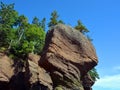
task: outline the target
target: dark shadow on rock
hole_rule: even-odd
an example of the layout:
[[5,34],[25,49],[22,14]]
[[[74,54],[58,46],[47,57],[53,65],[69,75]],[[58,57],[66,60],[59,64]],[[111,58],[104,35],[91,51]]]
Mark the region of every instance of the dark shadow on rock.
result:
[[0,90],[9,90],[9,84],[6,82],[4,82],[0,81]]
[[38,82],[37,82],[32,85],[30,90],[49,90],[48,87],[43,85]]
[[24,72],[20,72],[16,75],[15,75],[11,78],[9,86],[10,86],[10,90],[28,90],[28,88],[26,86],[25,81]]
[[84,87],[84,90],[92,90],[92,88],[90,87]]

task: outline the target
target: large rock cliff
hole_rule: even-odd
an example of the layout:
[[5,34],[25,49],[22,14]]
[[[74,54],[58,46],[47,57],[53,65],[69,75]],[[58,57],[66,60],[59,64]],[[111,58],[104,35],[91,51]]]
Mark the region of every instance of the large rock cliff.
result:
[[58,24],[50,29],[46,35],[46,39],[44,48],[42,52],[41,56],[33,54],[32,53],[27,56],[29,57],[26,57],[26,61],[22,61],[21,59],[15,60],[10,59],[6,54],[2,53],[0,53],[0,90],[91,90],[91,86],[95,83],[94,82],[88,73],[88,71],[92,69],[98,62],[94,47],[88,39],[78,31],[68,26],[66,26],[62,24]]
[[[96,65],[97,65],[97,57],[94,48],[89,40],[78,31],[68,26],[67,26],[60,24],[51,28],[51,30],[47,33],[46,42],[43,52],[41,56],[40,62],[39,62],[41,66],[45,68],[46,70],[50,72],[50,75],[52,79],[54,88],[61,88],[61,90],[83,90],[86,88],[90,88],[93,84],[93,82],[87,73],[90,70]],[[89,81],[84,81],[84,80],[88,80]]]

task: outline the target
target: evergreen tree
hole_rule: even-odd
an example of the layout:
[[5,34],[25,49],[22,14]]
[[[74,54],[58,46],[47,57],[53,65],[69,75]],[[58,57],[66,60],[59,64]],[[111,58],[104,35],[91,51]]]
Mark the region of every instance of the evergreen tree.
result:
[[97,68],[93,68],[93,69],[89,71],[89,73],[91,77],[93,80],[93,81],[97,81],[95,80],[100,79],[99,75],[96,69]]
[[29,53],[33,52],[34,53],[38,53],[36,54],[40,53],[44,45],[45,33],[43,29],[41,28],[45,28],[45,20],[44,18],[42,22],[41,20],[41,27],[40,24],[39,19],[35,18],[37,17],[34,18],[32,23],[34,24],[29,24],[28,21],[27,17],[23,15],[21,15],[19,16],[17,11],[15,10],[14,9],[14,4],[8,4],[10,5],[3,4],[1,1],[0,8],[0,37],[1,35],[0,40],[0,50],[1,52],[1,48],[5,48],[8,52],[14,54],[14,55],[19,57],[24,56],[25,56]]
[[46,18],[43,18],[40,23],[41,29],[42,27],[45,32],[46,26]]
[[84,34],[90,31],[82,24],[80,20],[78,20],[77,22],[77,26],[76,24],[75,29],[80,31],[80,32]]
[[21,40],[25,38],[24,34],[26,29],[27,29],[28,25],[29,25],[27,17],[23,16],[25,15],[20,15],[17,21],[18,22],[16,22],[18,27],[17,28],[17,32],[16,33],[18,38],[17,41],[19,44]]
[[40,21],[37,17],[34,17],[32,23],[33,24],[38,25],[36,26],[41,27],[45,32],[45,30],[46,24],[45,26],[46,22],[46,18],[44,18]]
[[18,13],[14,10],[14,4],[11,4],[7,5],[1,2],[0,5],[0,47],[5,46],[3,47],[10,48],[11,43],[14,41],[15,36],[14,32],[15,34],[15,32],[14,28],[13,28],[16,21],[18,17]]
[[48,23],[48,27],[50,27],[58,24],[58,16],[59,18],[57,11],[53,11],[51,14],[50,22]]
[[38,18],[36,17],[34,17],[32,23],[33,24],[37,24],[35,25],[40,26],[40,23]]
[[62,20],[59,20],[58,23],[65,24]]
[[51,14],[50,22],[48,23],[48,27],[54,26],[58,24],[59,23],[65,24],[64,23],[62,20],[58,20],[59,16],[57,12],[58,11],[53,11]]
[[14,9],[14,4],[11,4],[7,5],[1,2],[0,5],[0,24],[2,24],[4,28],[7,27],[12,27],[17,19],[18,17],[18,11],[17,13]]

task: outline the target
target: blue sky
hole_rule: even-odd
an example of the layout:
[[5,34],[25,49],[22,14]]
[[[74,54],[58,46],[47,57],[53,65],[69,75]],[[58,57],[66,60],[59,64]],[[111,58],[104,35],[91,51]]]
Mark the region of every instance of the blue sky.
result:
[[44,17],[46,17],[48,21],[50,17],[50,13],[54,10],[55,10],[59,13],[60,19],[62,19],[67,24],[74,26],[76,25],[76,22],[79,18],[83,23],[90,31],[89,35],[90,35],[91,38],[93,38],[93,43],[96,49],[97,54],[99,59],[99,63],[97,67],[96,67],[100,76],[101,79],[97,81],[95,85],[93,86],[93,90],[120,90],[120,44],[120,37],[119,39],[120,33],[120,0],[33,0],[0,0],[1,1],[2,1],[5,3],[15,3],[15,9],[20,13],[18,14],[23,14],[28,17],[30,22],[31,22],[33,17],[36,16],[40,19],[41,19]]

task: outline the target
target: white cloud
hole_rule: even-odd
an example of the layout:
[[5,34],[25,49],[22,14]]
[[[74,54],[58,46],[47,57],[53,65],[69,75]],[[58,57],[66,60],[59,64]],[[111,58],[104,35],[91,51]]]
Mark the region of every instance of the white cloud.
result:
[[119,70],[120,72],[120,66],[117,66],[112,69],[116,70]]
[[97,81],[96,82],[94,86],[97,87],[105,88],[110,89],[115,89],[113,90],[119,89],[120,90],[120,74],[116,75],[110,76],[106,76],[102,78]]

